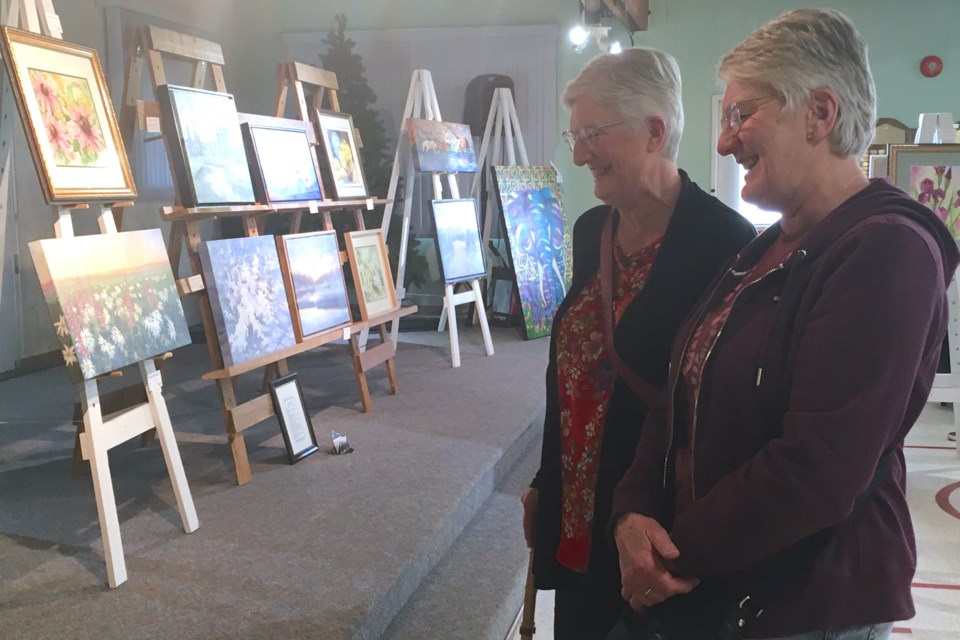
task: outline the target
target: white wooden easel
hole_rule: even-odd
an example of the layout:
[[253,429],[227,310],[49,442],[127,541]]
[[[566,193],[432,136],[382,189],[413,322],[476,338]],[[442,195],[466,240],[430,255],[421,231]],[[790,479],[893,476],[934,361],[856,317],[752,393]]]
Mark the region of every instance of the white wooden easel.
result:
[[[406,122],[411,118],[442,121],[435,89],[430,71],[418,68],[413,74],[401,123],[381,229],[384,239],[388,235],[398,183],[402,172],[404,179],[404,192],[401,238],[395,287],[399,301],[405,297],[404,281],[413,193],[412,183],[416,174],[413,165],[413,153],[407,136]],[[483,309],[484,305],[478,279],[464,282],[471,287],[466,291],[454,294],[454,284],[445,284],[444,303],[437,331],[442,331],[448,317],[452,367],[460,367],[459,343],[455,309],[457,305],[474,303],[477,309]],[[487,356],[494,355],[493,345],[485,315],[481,314],[480,323]],[[444,196],[440,174],[434,172],[431,176],[433,188],[434,199],[440,199]],[[455,174],[446,174],[450,197],[457,200],[460,196]],[[391,341],[396,345],[398,338],[399,322],[395,321],[391,328]]]
[[[87,380],[77,386],[83,414],[84,431],[78,435],[82,457],[90,462],[96,503],[103,542],[109,587],[114,588],[126,581],[127,577],[108,457],[108,450],[153,429],[157,431],[186,533],[194,532],[199,525],[192,498],[186,479],[166,405],[161,393],[162,378],[151,358],[138,363],[147,400],[105,420],[102,412],[97,380]],[[58,39],[62,38],[62,26],[50,0],[5,0],[0,11],[2,23]],[[3,175],[0,181],[0,198],[7,203],[11,184],[9,177],[12,166],[12,118],[7,112],[0,128]],[[87,203],[57,206],[58,217],[54,227],[57,238],[74,237],[71,209],[90,209]],[[101,233],[118,233],[113,208],[105,204],[96,204],[100,211],[98,221]],[[2,106],[8,111],[13,103],[11,90],[8,81],[4,89]],[[114,203],[118,208],[129,204]]]

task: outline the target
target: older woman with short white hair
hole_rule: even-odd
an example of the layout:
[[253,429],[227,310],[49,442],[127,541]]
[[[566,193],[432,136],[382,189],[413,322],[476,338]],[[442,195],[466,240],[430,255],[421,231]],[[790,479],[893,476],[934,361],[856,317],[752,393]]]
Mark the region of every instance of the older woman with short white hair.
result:
[[645,616],[634,616],[627,626],[645,638],[655,629],[665,638],[721,637],[717,629],[703,636],[675,629],[686,620],[705,625],[707,608],[732,617],[747,638],[874,640],[889,637],[893,622],[914,615],[910,586],[917,556],[905,492],[904,439],[923,407],[932,383],[947,320],[946,286],[958,264],[958,247],[936,215],[883,180],[867,181],[857,162],[873,135],[876,99],[865,42],[848,18],[832,10],[803,9],[787,12],[754,33],[720,61],[720,76],[726,83],[718,153],[732,155],[747,171],[742,198],[782,213],[783,218],[750,244],[700,301],[679,332],[672,353],[666,410],[649,414],[634,463],[616,490],[613,510],[624,597]]
[[591,61],[566,88],[562,99],[570,111],[570,129],[562,135],[572,151],[574,162],[591,170],[595,196],[604,203],[577,218],[573,239],[573,282],[554,319],[546,386],[546,409],[541,466],[531,488],[523,495],[525,536],[534,549],[537,588],[555,590],[555,639],[602,640],[624,610],[617,559],[604,533],[609,520],[613,490],[631,460],[645,413],[657,403],[667,372],[667,359],[676,328],[720,266],[756,235],[751,224],[701,189],[675,164],[683,123],[679,67],[670,54],[650,49],[629,49],[618,55],[603,55]]

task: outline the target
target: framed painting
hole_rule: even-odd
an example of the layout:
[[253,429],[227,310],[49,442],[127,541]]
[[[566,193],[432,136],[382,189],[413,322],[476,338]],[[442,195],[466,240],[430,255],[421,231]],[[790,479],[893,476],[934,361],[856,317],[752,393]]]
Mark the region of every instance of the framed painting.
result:
[[331,172],[332,184],[336,199],[369,198],[361,160],[355,138],[352,117],[347,114],[317,109],[316,113],[317,123],[325,154],[326,160]]
[[253,179],[254,191],[258,202],[269,204],[305,203],[324,200],[315,154],[309,140],[307,130],[309,123],[289,120],[288,119],[259,117],[256,122],[246,122],[241,125],[250,173]]
[[97,53],[92,49],[4,26],[0,38],[0,49],[34,164],[37,170],[44,198],[49,203],[126,200],[137,196],[136,189]]
[[555,169],[551,167],[519,166],[494,166],[495,183],[507,233],[507,247],[514,270],[527,339],[550,335],[554,315],[570,284],[572,276],[572,256],[570,235],[566,229]]
[[226,93],[163,84],[156,90],[160,104],[167,152],[171,161],[182,205],[189,208],[211,206],[254,204],[256,200],[233,96]]
[[160,229],[151,230],[36,240],[29,245],[71,382],[78,383],[189,344],[191,340]]
[[201,242],[200,256],[205,286],[207,290],[224,366],[229,367],[281,350],[296,343],[274,236],[256,236]]
[[960,144],[910,144],[906,145],[890,145],[888,155],[888,168],[890,181],[908,194],[914,199],[929,207],[946,225],[955,239],[960,240]]
[[278,418],[288,455],[290,463],[293,464],[318,451],[317,440],[296,373],[291,373],[287,375],[269,382],[270,390],[275,412]]
[[413,156],[414,166],[417,171],[452,173],[477,171],[477,159],[474,151],[470,127],[465,124],[411,118],[407,120],[409,138]]
[[360,309],[361,319],[365,321],[372,317],[397,308],[398,304],[383,236],[379,230],[345,232],[344,237]]
[[296,339],[300,342],[312,335],[352,322],[341,264],[339,248],[335,231],[318,232],[276,236],[276,242]]
[[440,266],[444,282],[448,284],[486,276],[482,246],[476,211],[476,201],[471,199],[437,200],[430,201],[434,224],[434,233],[440,259]]

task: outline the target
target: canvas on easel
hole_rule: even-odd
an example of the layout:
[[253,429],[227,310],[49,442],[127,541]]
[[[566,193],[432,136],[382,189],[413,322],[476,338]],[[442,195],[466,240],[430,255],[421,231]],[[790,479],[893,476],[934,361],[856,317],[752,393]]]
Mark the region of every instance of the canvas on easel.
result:
[[444,282],[449,284],[484,277],[486,272],[477,219],[475,201],[471,198],[452,200],[431,200],[431,208],[434,224],[434,236],[440,259],[440,265]]
[[250,170],[258,202],[270,204],[284,204],[317,202],[323,200],[323,194],[314,154],[307,132],[308,123],[300,122],[299,126],[294,126],[292,121],[286,119],[259,117],[257,122],[243,122],[242,129]]
[[380,230],[345,232],[344,237],[360,309],[361,318],[365,321],[396,308],[398,303],[390,273],[390,269],[386,247]]
[[337,199],[355,199],[368,197],[368,193],[362,165],[354,133],[352,117],[346,114],[318,109],[316,117],[328,166],[330,170],[334,192]]
[[408,131],[415,170],[422,172],[461,173],[477,172],[477,159],[474,151],[471,132],[469,125],[442,121],[413,118],[407,120]]

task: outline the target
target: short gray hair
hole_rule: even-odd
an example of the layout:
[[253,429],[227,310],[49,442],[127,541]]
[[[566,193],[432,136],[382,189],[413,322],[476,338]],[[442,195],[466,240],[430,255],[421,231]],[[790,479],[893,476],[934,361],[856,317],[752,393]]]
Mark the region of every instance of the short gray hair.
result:
[[572,81],[567,84],[562,96],[563,103],[569,109],[579,97],[588,96],[601,106],[615,110],[630,129],[639,129],[647,118],[655,116],[662,117],[666,124],[666,137],[660,154],[675,161],[684,124],[679,65],[672,55],[650,48],[628,48],[617,54],[602,54],[591,60]]
[[835,125],[827,138],[832,152],[841,157],[862,155],[873,138],[876,118],[876,98],[875,87],[868,60],[866,43],[848,18],[835,10],[805,8],[786,12],[757,30],[722,59],[719,66],[719,77],[725,82],[733,81],[770,89],[781,96],[788,109],[795,110],[808,98],[812,90],[826,86],[838,95],[839,109]]

